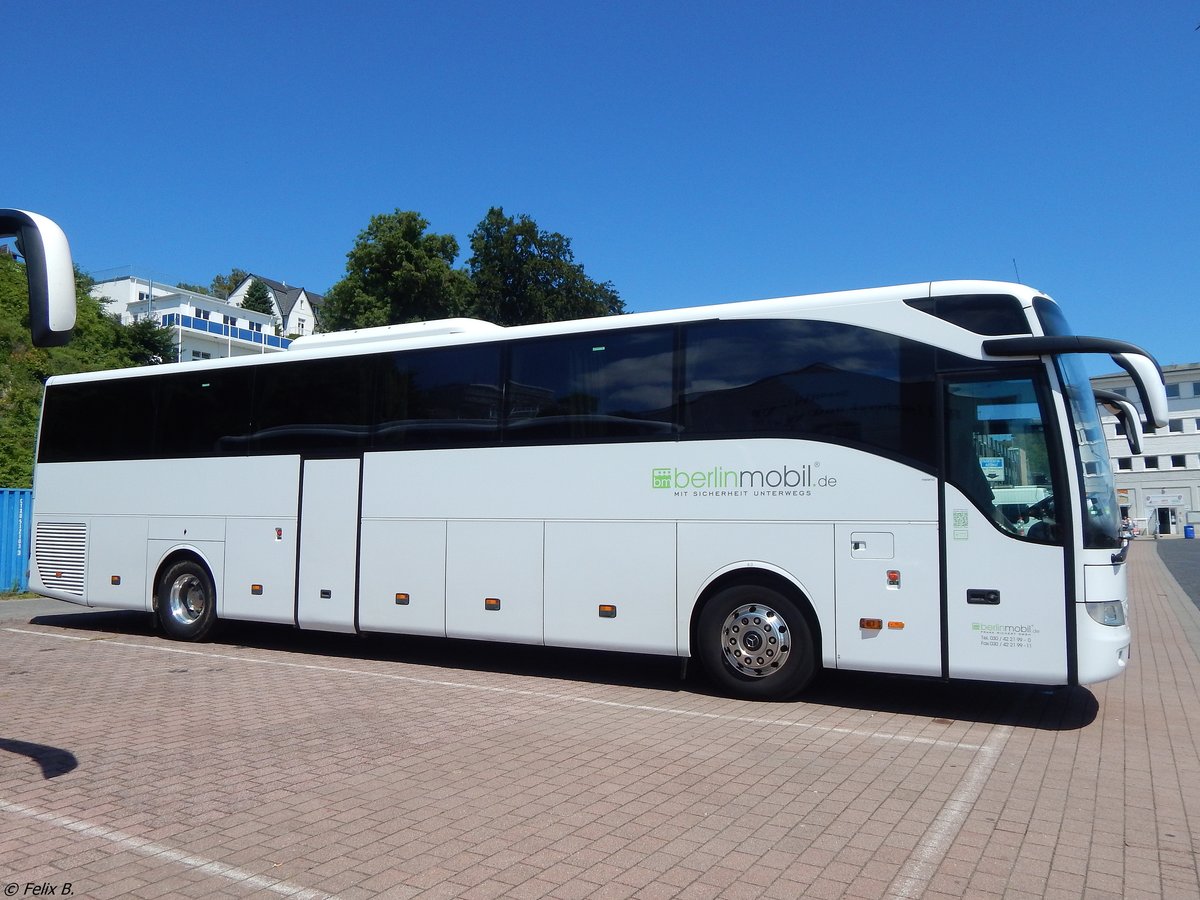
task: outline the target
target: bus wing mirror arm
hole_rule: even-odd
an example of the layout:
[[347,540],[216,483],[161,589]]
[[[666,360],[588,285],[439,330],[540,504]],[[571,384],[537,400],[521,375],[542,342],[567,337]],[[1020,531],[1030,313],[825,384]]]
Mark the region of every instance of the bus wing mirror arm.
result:
[[1093,389],[1097,401],[1116,417],[1124,429],[1129,447],[1133,454],[1140,455],[1143,451],[1143,434],[1141,420],[1134,406],[1121,395],[1114,392],[1098,389]]
[[982,349],[986,354],[1003,357],[1037,356],[1074,353],[1106,353],[1132,377],[1142,403],[1145,414],[1143,421],[1146,430],[1152,431],[1166,426],[1168,421],[1167,402],[1163,374],[1160,366],[1150,354],[1136,345],[1112,339],[1075,335],[988,339],[982,342]]
[[0,208],[0,238],[17,237],[18,252],[24,257],[29,297],[30,327],[33,345],[41,347],[62,346],[70,340],[76,317],[75,278],[68,242],[59,225],[44,216],[18,209]]

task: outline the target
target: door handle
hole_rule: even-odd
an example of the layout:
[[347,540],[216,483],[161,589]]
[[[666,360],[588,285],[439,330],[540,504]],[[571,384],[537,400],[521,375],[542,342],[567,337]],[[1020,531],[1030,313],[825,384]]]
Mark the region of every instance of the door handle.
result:
[[999,605],[1000,601],[1000,594],[998,590],[990,589],[967,589],[967,604]]

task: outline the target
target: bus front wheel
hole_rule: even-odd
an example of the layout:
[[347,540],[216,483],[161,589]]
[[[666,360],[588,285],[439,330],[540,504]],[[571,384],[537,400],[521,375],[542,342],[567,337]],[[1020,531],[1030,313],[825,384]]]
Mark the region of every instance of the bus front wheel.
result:
[[805,688],[816,674],[816,657],[814,641],[806,618],[793,600],[775,589],[755,584],[740,584],[725,588],[712,597],[702,610],[698,624],[698,654],[707,673],[721,688],[738,697],[765,700],[782,700],[790,698]]
[[211,577],[204,566],[194,560],[183,560],[173,564],[165,570],[159,581],[157,593],[158,616],[164,630],[172,639],[189,641],[201,641],[211,633],[216,621],[216,594]]

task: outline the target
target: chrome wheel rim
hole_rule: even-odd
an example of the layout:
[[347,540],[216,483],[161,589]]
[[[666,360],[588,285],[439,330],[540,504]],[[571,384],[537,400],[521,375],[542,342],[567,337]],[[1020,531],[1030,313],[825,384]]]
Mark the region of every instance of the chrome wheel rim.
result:
[[791,630],[778,611],[762,603],[749,603],[738,606],[726,617],[721,630],[722,649],[726,662],[736,671],[751,678],[764,678],[779,673],[791,653]]
[[204,614],[208,605],[208,600],[204,586],[199,578],[192,574],[184,574],[175,579],[170,588],[168,599],[168,612],[173,619],[183,625],[194,625]]

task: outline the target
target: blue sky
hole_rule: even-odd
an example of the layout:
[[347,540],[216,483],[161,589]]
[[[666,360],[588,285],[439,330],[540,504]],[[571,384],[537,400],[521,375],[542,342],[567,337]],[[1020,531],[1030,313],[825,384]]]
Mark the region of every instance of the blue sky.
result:
[[1200,359],[1200,2],[1110,3],[556,2],[490,3],[132,2],[105,4],[67,0],[6,8],[3,74],[8,162],[3,205],[34,209],[61,222],[80,266],[92,273],[119,266],[201,284],[235,266],[322,292],[344,274],[345,254],[372,214],[413,208],[462,245],[490,206],[531,215],[543,229],[563,232],[591,277],[612,282],[633,311],[948,278],[1020,279],[1059,299],[1076,330],[1140,342],[1168,365]]

